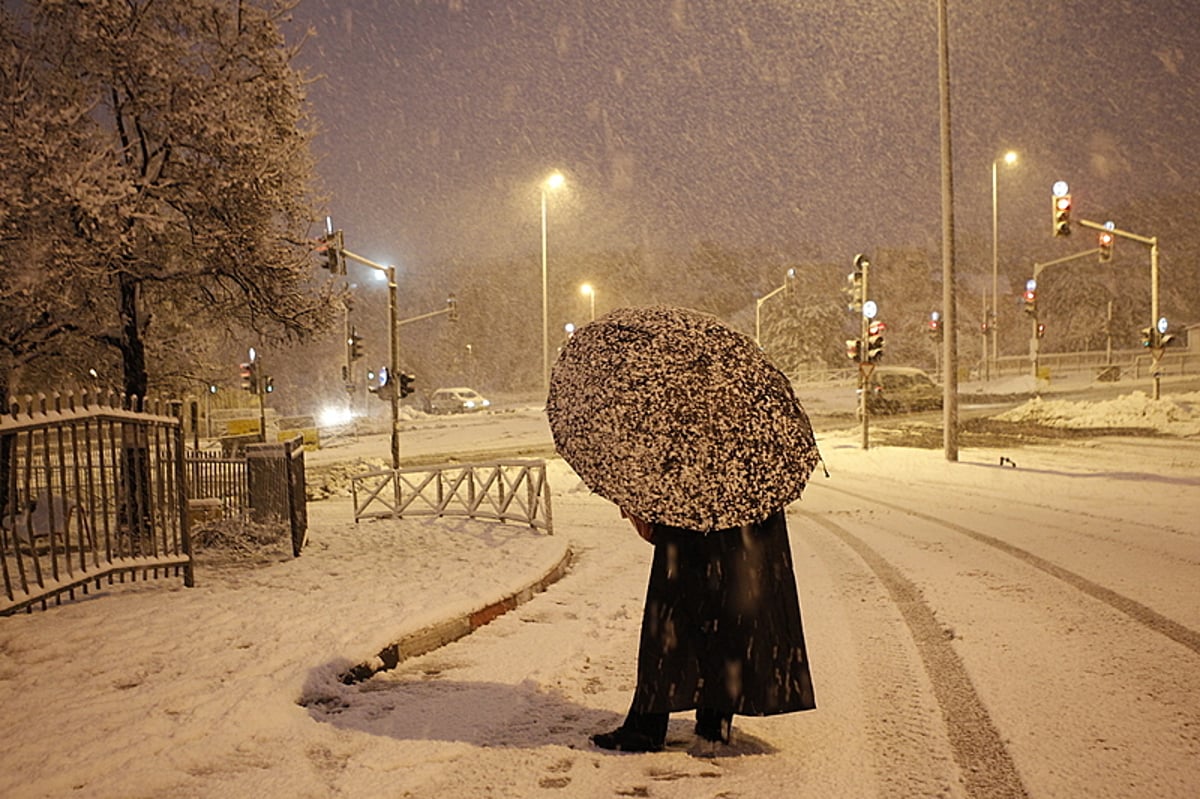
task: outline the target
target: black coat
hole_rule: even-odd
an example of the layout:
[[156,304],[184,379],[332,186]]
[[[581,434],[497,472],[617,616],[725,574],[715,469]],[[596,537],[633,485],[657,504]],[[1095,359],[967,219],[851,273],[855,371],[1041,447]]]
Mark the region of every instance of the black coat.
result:
[[815,702],[805,646],[785,514],[781,509],[761,523],[707,533],[654,525],[654,551],[641,630],[637,681],[632,710],[644,713],[672,712],[700,707],[718,712],[761,716],[812,709]]

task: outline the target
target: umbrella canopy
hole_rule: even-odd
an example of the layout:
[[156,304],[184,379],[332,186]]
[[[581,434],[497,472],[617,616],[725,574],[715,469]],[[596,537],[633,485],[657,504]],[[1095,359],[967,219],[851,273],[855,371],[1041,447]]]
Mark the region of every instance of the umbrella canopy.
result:
[[617,309],[576,331],[554,365],[546,407],[556,449],[592,490],[647,521],[707,532],[757,522],[799,497],[820,457],[809,420],[786,377],[768,361],[753,341],[710,315],[673,306]]

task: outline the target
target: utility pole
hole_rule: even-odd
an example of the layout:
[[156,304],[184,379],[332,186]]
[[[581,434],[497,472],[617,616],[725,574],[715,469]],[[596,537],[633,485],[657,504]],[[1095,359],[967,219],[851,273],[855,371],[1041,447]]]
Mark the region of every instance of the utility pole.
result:
[[938,0],[937,12],[940,118],[943,291],[943,339],[945,368],[943,412],[943,433],[945,458],[950,461],[958,461],[958,399],[957,376],[958,370],[956,288],[954,230],[950,92],[949,31],[947,15],[947,0]]

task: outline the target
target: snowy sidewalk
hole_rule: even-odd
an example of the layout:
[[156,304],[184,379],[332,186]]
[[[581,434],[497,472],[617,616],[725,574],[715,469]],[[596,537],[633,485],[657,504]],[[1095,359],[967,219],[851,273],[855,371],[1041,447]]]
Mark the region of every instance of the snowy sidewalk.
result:
[[0,697],[9,729],[0,759],[0,797],[122,795],[121,785],[152,796],[216,754],[243,751],[246,740],[280,736],[309,711],[297,702],[337,693],[330,687],[352,667],[372,660],[382,649],[400,643],[405,655],[443,644],[483,623],[562,573],[570,553],[565,539],[513,524],[438,518],[354,523],[348,498],[309,503],[310,542],[299,559],[282,553],[258,565],[198,563],[196,588],[184,589],[179,582],[148,582],[99,591],[63,606],[0,620]]

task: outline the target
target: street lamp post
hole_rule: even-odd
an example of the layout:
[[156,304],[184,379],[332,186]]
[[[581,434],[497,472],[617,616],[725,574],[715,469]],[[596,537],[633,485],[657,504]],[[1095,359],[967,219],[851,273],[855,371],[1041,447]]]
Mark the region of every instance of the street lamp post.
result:
[[549,191],[559,188],[564,184],[566,178],[559,172],[555,171],[544,180],[541,189],[541,255],[542,277],[542,330],[543,370],[543,387],[546,392],[549,388],[549,376],[550,372],[549,359],[547,253],[547,196]]
[[595,321],[595,288],[590,284],[586,283],[581,285],[580,290],[581,292],[589,297],[590,303],[590,320]]
[[[993,270],[992,301],[989,320],[986,314],[985,318],[989,323],[989,330],[991,341],[991,359],[989,360],[987,352],[984,353],[985,367],[985,379],[990,380],[993,363],[998,368],[998,341],[997,337],[998,301],[998,158],[992,161],[991,177],[992,181],[992,220],[993,224],[992,251]],[[1010,166],[1016,163],[1018,156],[1016,152],[1010,150],[1004,154],[1003,161]]]

